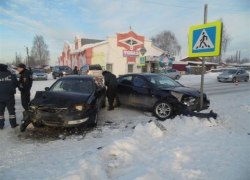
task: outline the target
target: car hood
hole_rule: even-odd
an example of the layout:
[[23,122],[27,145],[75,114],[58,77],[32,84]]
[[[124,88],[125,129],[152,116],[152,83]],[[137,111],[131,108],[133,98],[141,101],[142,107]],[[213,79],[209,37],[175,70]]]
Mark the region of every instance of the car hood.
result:
[[200,92],[197,90],[192,88],[181,86],[181,87],[165,88],[160,88],[163,90],[171,91],[187,95],[195,97],[199,97],[200,96]]
[[66,92],[61,92],[43,91],[37,91],[35,97],[31,102],[31,106],[41,106],[52,107],[61,108],[70,107],[71,105],[80,104],[84,104],[88,103],[89,97],[92,95],[90,94],[85,94]]

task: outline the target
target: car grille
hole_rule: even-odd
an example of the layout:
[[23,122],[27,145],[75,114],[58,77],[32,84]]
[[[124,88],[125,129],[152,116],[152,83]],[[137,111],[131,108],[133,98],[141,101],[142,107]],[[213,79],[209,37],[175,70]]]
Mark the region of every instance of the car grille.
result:
[[38,110],[41,111],[51,113],[62,113],[67,111],[67,108],[53,108],[43,107],[39,107]]

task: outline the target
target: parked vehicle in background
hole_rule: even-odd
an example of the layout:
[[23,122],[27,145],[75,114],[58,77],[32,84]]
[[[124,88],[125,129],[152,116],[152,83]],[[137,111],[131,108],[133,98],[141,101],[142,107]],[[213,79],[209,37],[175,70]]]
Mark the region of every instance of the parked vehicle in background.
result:
[[32,124],[36,127],[43,126],[41,125],[60,127],[74,127],[79,126],[83,124],[87,124],[96,125],[98,120],[98,115],[100,108],[105,106],[106,90],[104,86],[99,86],[95,84],[93,77],[89,76],[77,75],[72,75],[60,78],[49,88],[45,88],[45,91],[37,91],[34,99],[30,102],[29,112]]
[[205,93],[204,95],[203,106],[200,110],[200,91],[186,87],[185,87],[176,81],[163,74],[153,74],[149,73],[147,74],[131,74],[120,76],[118,79],[118,96],[121,103],[122,104],[143,108],[151,110],[156,117],[161,120],[164,120],[171,117],[181,111],[184,105],[189,106],[190,110],[195,111],[200,111],[209,108],[210,102]]
[[181,76],[180,72],[178,70],[172,69],[164,69],[159,72],[162,74],[164,74],[171,78],[175,80],[179,80]]
[[83,66],[80,69],[80,74],[85,75],[89,75],[93,77],[94,77],[95,80],[97,84],[102,85],[104,84],[104,82],[102,74],[103,70],[101,66],[102,65],[97,64],[89,65],[87,64]]
[[219,74],[217,78],[218,82],[232,82],[243,81],[248,82],[249,80],[249,73],[244,69],[239,68],[235,68],[233,69],[229,69],[225,70],[220,74]]
[[32,72],[33,72],[32,76],[33,80],[48,80],[48,76],[45,70],[43,69],[33,69]]
[[86,75],[90,75],[95,77],[102,76],[102,71],[103,71],[101,66],[99,64],[96,64],[92,65],[85,65],[80,68],[80,74]]
[[72,69],[70,67],[66,66],[54,66],[52,71],[52,75],[55,80],[57,77],[62,77],[67,75],[71,75],[72,73]]

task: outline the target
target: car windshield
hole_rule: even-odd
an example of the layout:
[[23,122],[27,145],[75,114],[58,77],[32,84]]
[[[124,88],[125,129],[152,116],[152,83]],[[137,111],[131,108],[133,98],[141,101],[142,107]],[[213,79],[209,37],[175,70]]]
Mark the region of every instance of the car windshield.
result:
[[182,85],[176,81],[174,80],[173,80],[165,75],[159,75],[155,76],[147,76],[146,78],[154,85],[158,87],[165,87],[169,88],[170,87],[181,87]]
[[229,69],[231,70],[226,70],[222,73],[229,74],[234,74],[238,71],[235,69]]
[[45,73],[45,70],[41,69],[37,69],[33,70],[33,73]]
[[93,83],[91,79],[60,79],[62,80],[58,80],[50,89],[50,91],[70,92],[81,93],[85,94],[89,94],[93,92],[94,88]]

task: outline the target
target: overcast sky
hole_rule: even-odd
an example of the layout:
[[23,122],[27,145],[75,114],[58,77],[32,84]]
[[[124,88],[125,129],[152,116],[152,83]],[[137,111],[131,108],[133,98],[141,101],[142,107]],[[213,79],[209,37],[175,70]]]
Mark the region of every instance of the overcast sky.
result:
[[100,0],[4,0],[0,0],[0,62],[12,62],[15,58],[15,52],[19,53],[25,58],[25,46],[28,46],[31,50],[33,38],[36,34],[43,35],[47,44],[48,44],[51,56],[51,64],[54,64],[62,50],[64,41],[73,42],[75,34],[88,38],[97,38],[104,39],[108,36],[112,36],[119,32],[128,32],[130,25],[137,34],[143,35],[149,38],[163,30],[169,30],[174,32],[182,48],[182,57],[187,56],[188,49],[187,42],[188,30],[190,26],[203,23],[203,12],[204,4],[208,3],[208,23],[222,18],[228,32],[232,39],[226,55],[227,56],[235,55],[236,51],[240,49],[242,58],[246,57],[250,58],[250,0],[191,0]]

